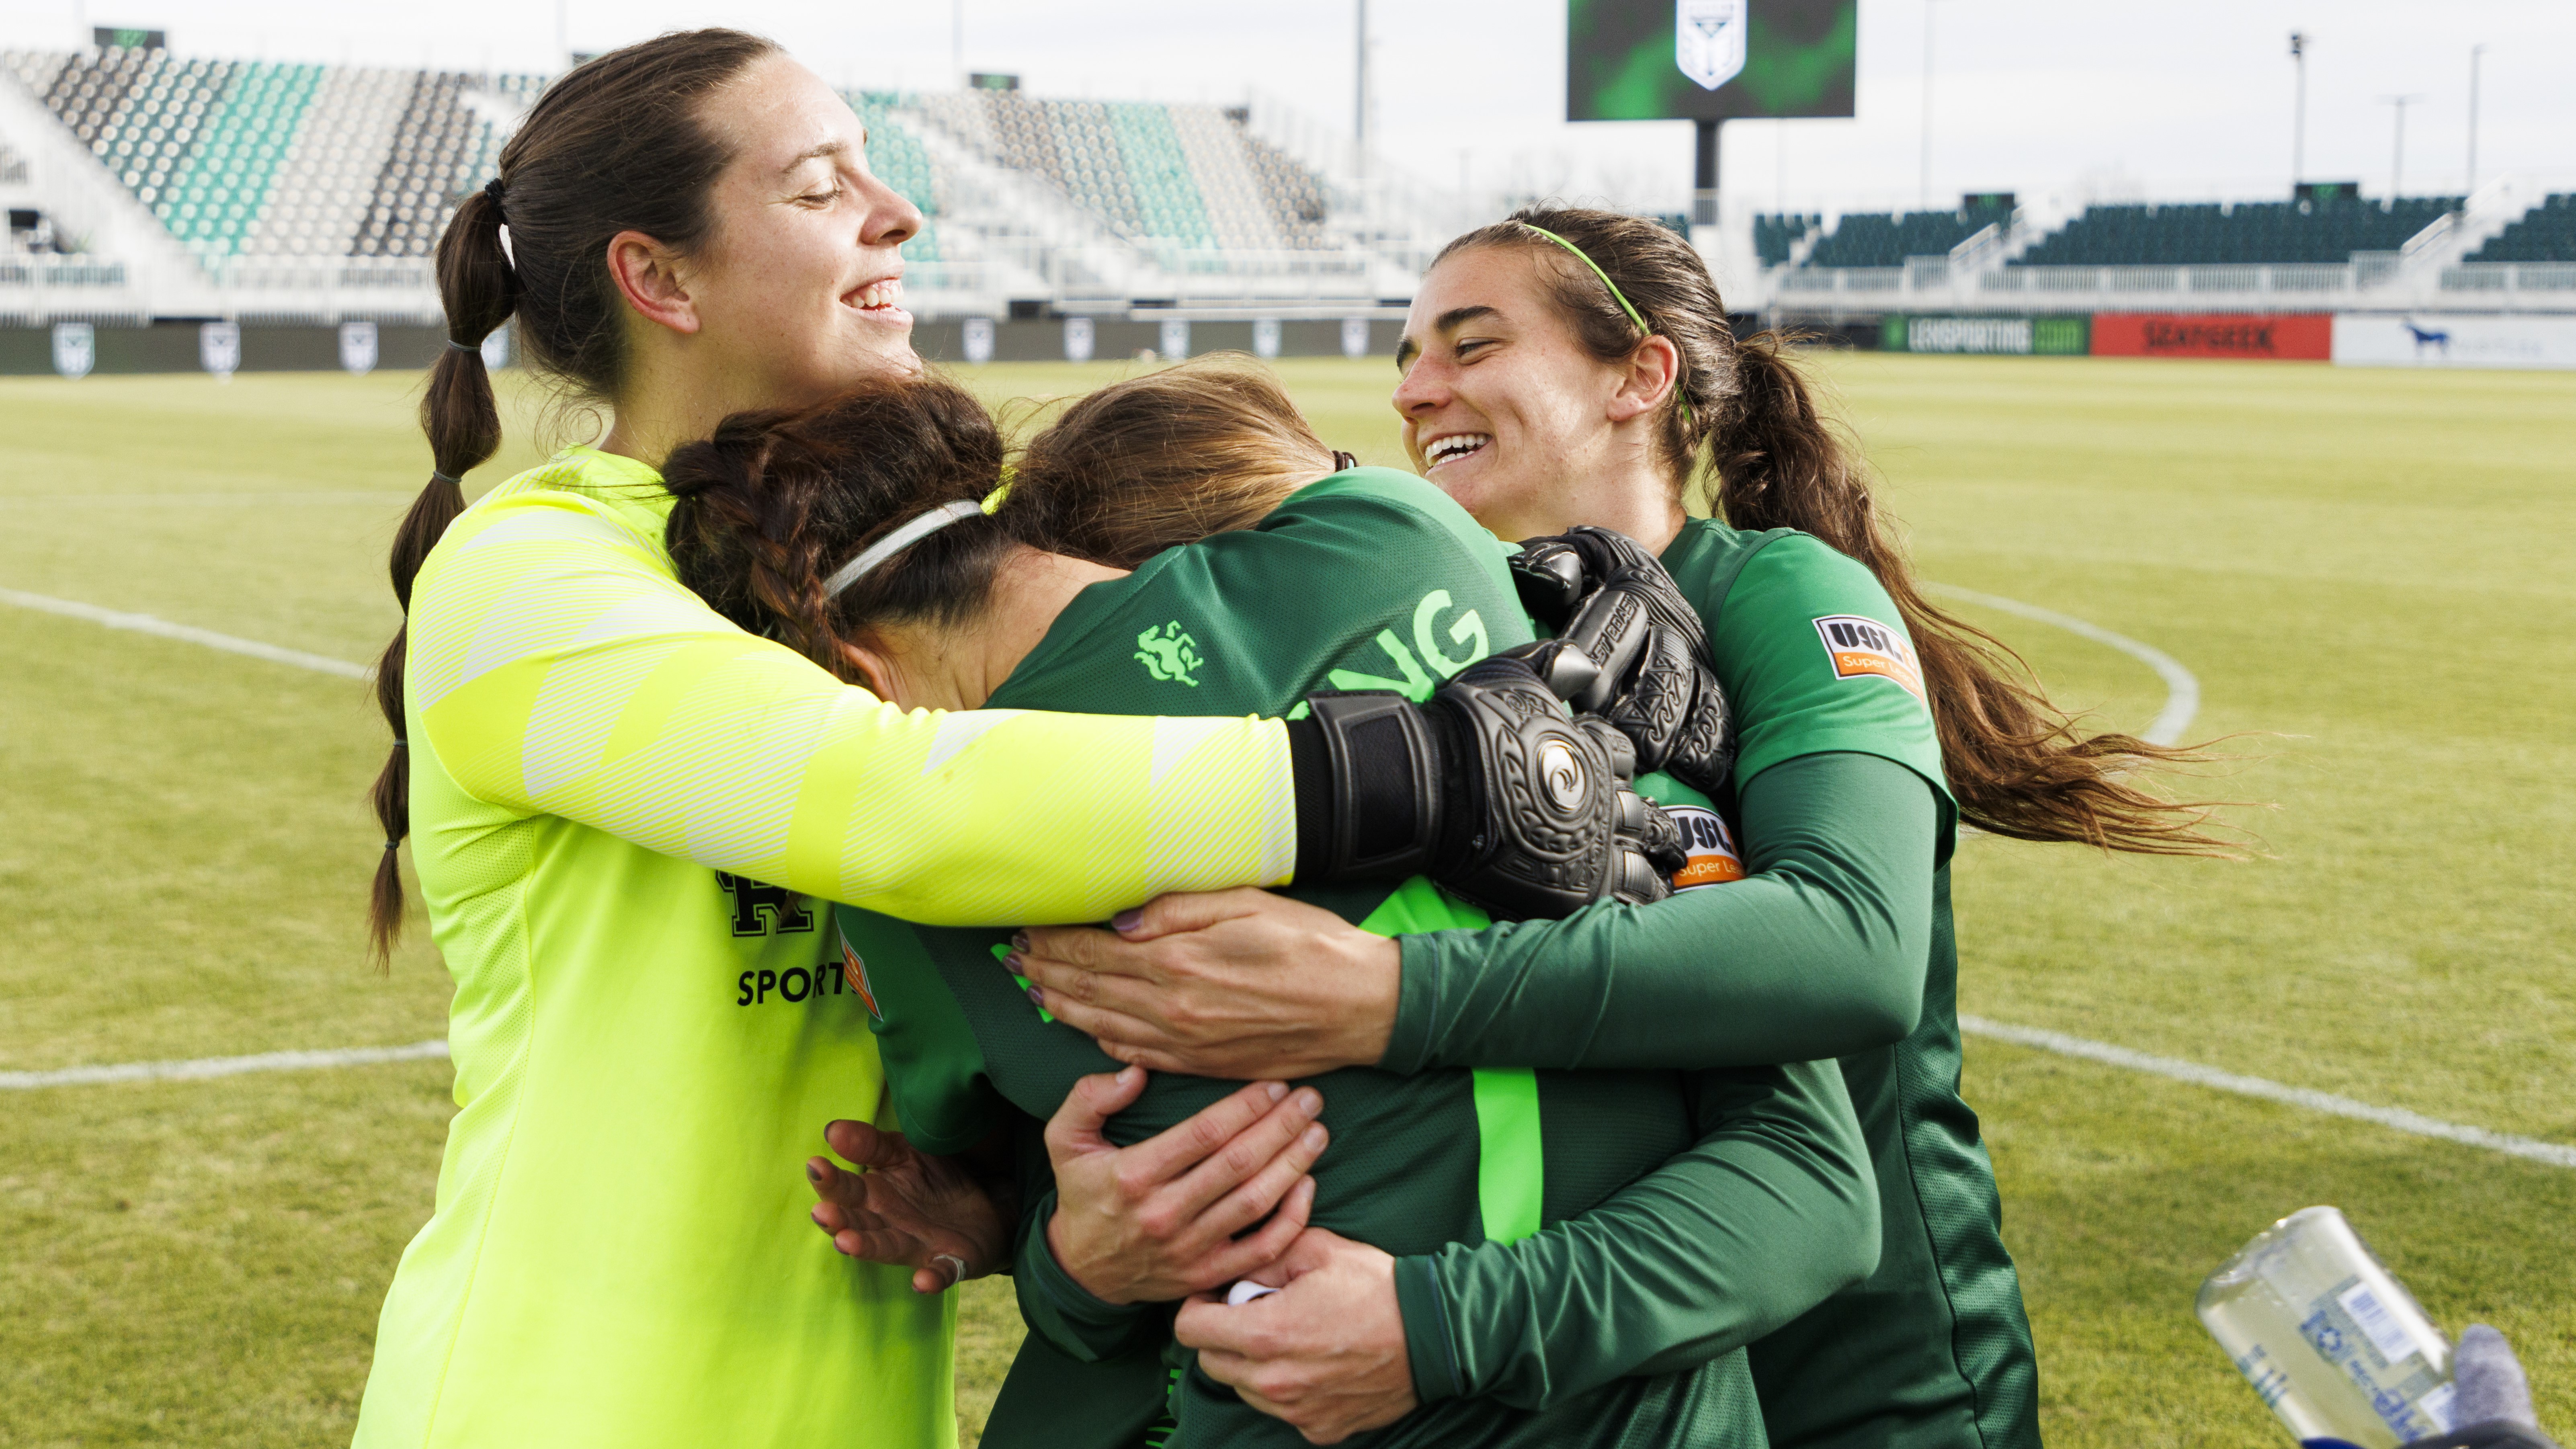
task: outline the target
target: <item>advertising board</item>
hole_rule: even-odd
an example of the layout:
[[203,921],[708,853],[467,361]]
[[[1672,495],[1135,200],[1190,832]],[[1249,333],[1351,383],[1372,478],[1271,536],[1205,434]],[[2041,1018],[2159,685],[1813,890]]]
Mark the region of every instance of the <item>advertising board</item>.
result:
[[2333,317],[2325,313],[2241,314],[2098,313],[2092,319],[2090,349],[2093,356],[2264,359],[2325,361],[2332,355]]
[[2346,313],[2333,318],[2332,361],[2340,366],[2425,367],[2496,369],[2576,369],[2576,316],[2517,316],[2422,314],[2391,316]]
[[2039,317],[1957,316],[1890,316],[1882,327],[1882,345],[1886,350],[1928,353],[2082,355],[2087,351],[2086,318],[2077,314]]

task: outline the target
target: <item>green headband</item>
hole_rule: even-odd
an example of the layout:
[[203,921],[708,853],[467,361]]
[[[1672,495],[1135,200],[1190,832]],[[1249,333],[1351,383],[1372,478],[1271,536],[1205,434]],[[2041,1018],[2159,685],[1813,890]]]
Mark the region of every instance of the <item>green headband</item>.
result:
[[[1563,236],[1522,220],[1518,225],[1558,246],[1584,264],[1602,283],[1609,294],[1633,324],[1647,337],[1659,335],[1646,321],[1608,274],[1581,249]],[[1695,425],[1695,417],[1687,396],[1680,393],[1677,377],[1676,393],[1687,424]]]

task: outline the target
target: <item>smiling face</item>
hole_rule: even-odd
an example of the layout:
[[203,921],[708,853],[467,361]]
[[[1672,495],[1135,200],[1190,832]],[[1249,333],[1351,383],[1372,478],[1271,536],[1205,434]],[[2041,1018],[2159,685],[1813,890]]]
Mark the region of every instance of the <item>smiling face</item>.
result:
[[913,318],[900,304],[903,262],[896,248],[922,228],[919,210],[871,173],[865,161],[865,131],[852,109],[808,69],[780,53],[753,63],[708,106],[708,121],[735,153],[709,198],[717,223],[710,243],[685,265],[684,282],[700,323],[693,341],[699,375],[714,378],[737,407],[779,408],[820,401],[869,378],[920,367],[909,341]]
[[1655,457],[1635,360],[1601,361],[1585,348],[1551,295],[1555,279],[1545,254],[1519,247],[1476,247],[1450,254],[1425,277],[1412,303],[1397,360],[1404,377],[1391,400],[1403,420],[1403,440],[1416,468],[1500,537],[1510,540],[1560,532],[1579,522],[1617,528],[1657,547],[1678,527],[1679,509]]

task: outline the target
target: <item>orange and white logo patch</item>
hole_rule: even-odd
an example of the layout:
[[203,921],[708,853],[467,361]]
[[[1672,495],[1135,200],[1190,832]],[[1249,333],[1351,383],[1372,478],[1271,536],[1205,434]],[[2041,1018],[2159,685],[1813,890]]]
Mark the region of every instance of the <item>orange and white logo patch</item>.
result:
[[1671,877],[1675,892],[1741,880],[1748,874],[1723,817],[1705,807],[1683,804],[1663,807],[1679,829],[1686,857],[1685,865]]
[[860,997],[870,1015],[880,1021],[885,1019],[874,995],[863,958],[844,939],[841,944],[843,959],[843,974],[847,983]]
[[1893,681],[1920,700],[1926,698],[1920,665],[1909,643],[1888,626],[1863,616],[1819,616],[1813,622],[1838,678],[1882,677]]

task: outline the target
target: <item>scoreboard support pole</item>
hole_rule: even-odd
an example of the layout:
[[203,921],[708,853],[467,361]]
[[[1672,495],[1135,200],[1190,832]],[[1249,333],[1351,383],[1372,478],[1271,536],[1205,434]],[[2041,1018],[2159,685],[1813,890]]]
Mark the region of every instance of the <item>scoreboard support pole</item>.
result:
[[1699,119],[1695,121],[1696,133],[1695,178],[1691,223],[1695,226],[1713,226],[1718,224],[1719,169],[1719,131],[1722,121],[1717,119]]

